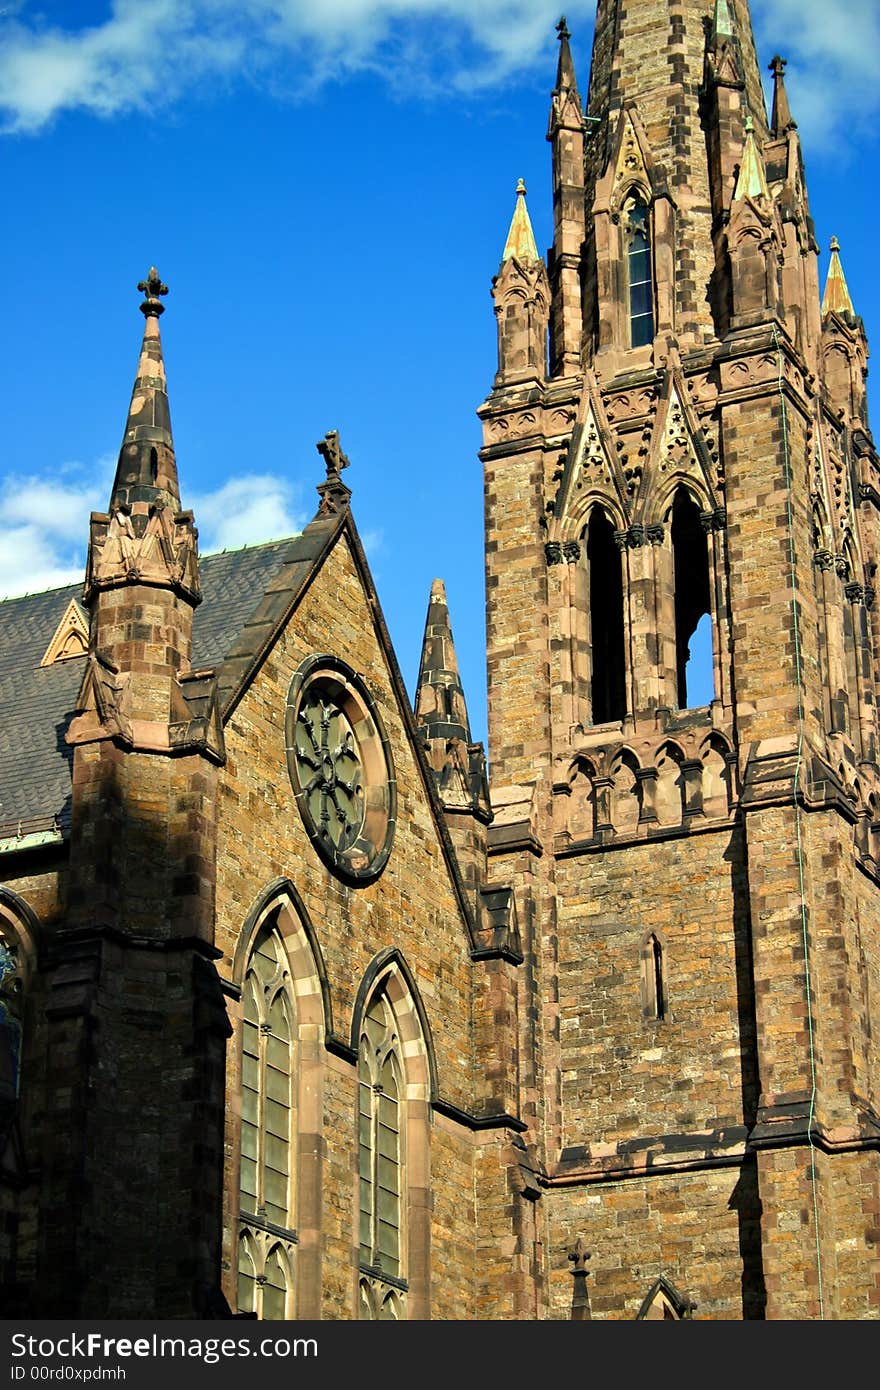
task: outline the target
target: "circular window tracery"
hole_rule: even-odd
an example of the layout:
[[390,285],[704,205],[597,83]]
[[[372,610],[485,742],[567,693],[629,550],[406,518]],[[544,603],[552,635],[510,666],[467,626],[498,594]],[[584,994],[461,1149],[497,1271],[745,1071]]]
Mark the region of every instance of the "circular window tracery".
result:
[[334,657],[315,657],[304,663],[294,678],[288,698],[286,733],[288,768],[296,799],[308,834],[323,861],[344,880],[357,884],[376,877],[387,862],[395,829],[396,789],[388,741],[373,702],[354,670]]

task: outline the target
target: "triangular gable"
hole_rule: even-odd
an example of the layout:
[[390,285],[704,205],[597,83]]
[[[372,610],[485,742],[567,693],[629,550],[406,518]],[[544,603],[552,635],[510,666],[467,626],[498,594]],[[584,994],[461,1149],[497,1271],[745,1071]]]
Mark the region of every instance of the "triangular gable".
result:
[[614,440],[595,381],[588,371],[579,409],[579,418],[573,430],[554,507],[554,523],[551,537],[574,536],[585,519],[590,498],[604,497],[616,502],[624,526],[629,524],[629,506],[626,484]]
[[646,523],[662,520],[660,513],[677,483],[690,481],[698,498],[712,511],[720,506],[715,469],[705,435],[688,402],[680,374],[670,372],[656,413],[647,462],[639,494],[636,520]]
[[619,210],[627,196],[636,189],[647,203],[661,193],[668,196],[665,177],[653,156],[645,129],[634,102],[627,102],[620,113],[612,142],[610,157],[604,173],[596,186],[596,209]]
[[89,626],[87,616],[76,600],[71,599],[51,639],[40,664],[45,667],[58,662],[85,655],[88,651],[89,635]]
[[[333,515],[318,514],[290,544],[284,563],[259,598],[251,618],[245,623],[217,672],[219,700],[224,726],[228,723],[284,632],[339,546],[346,546],[362,589],[365,607],[372,620],[372,630],[385,665],[396,706],[429,808],[472,949],[480,949],[473,909],[463,881],[446,824],[433,773],[429,767],[360,537],[348,507]],[[327,649],[341,646],[328,631]]]

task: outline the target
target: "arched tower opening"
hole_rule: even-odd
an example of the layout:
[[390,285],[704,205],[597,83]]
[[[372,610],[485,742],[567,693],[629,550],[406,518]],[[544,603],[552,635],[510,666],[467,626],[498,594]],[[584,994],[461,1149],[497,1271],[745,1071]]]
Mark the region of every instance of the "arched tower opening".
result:
[[614,539],[614,529],[604,510],[597,506],[592,509],[587,529],[586,546],[589,587],[590,635],[592,659],[591,703],[593,724],[598,724],[623,719],[626,714],[626,697],[622,567],[620,553]]
[[678,708],[687,708],[694,704],[693,694],[701,684],[698,679],[699,672],[691,662],[691,643],[702,620],[706,619],[700,631],[709,637],[708,659],[700,658],[699,670],[712,670],[711,630],[711,607],[708,548],[697,505],[684,487],[680,485],[674,496],[671,517],[675,605],[676,692]]

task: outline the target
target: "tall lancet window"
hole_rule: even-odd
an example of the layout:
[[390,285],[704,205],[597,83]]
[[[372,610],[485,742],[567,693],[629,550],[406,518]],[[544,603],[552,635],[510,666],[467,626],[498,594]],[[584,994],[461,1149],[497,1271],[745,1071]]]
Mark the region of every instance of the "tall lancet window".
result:
[[635,348],[652,342],[654,335],[653,279],[650,233],[650,214],[648,206],[636,195],[626,206],[626,235],[629,308],[630,346]]
[[592,722],[598,724],[623,719],[626,713],[626,694],[623,607],[623,589],[621,555],[614,538],[614,528],[602,508],[597,506],[592,509],[587,530],[587,560],[589,583],[590,640],[592,665],[591,696]]
[[675,597],[675,637],[677,704],[682,709],[710,703],[714,695],[711,623],[711,601],[707,537],[701,524],[699,508],[684,487],[680,486],[675,493],[671,518]]
[[401,1295],[405,1288],[402,1254],[403,1189],[402,1074],[399,1056],[399,1041],[391,1008],[381,992],[374,997],[364,1016],[359,1047],[359,1215],[360,1318],[390,1320],[402,1317]]
[[277,926],[267,924],[258,933],[248,961],[242,994],[243,1014],[241,1116],[240,1224],[238,1303],[240,1312],[253,1312],[266,1320],[292,1317],[292,1276],[295,1241],[292,1184],[294,1141],[293,1108],[293,1005],[286,951]]
[[5,1122],[12,1113],[19,1094],[21,1054],[21,1044],[22,984],[15,944],[7,939],[0,932],[0,1157],[2,1157],[2,1138],[6,1135],[8,1127]]

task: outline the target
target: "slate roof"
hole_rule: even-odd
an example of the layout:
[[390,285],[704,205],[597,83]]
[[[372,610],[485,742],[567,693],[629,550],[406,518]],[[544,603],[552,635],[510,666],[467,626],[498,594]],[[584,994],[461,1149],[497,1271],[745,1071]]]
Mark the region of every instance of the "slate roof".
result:
[[[0,601],[0,840],[59,827],[65,831],[69,825],[71,751],[63,737],[74,711],[84,669],[84,658],[74,658],[41,668],[40,662],[72,598],[81,601],[81,583],[49,591]],[[195,611],[193,626],[193,669],[219,667],[229,655],[233,669],[225,681],[225,694],[230,694],[248,662],[268,635],[267,619],[276,619],[288,608],[334,528],[313,522],[300,537],[202,557],[200,563],[203,601]]]

